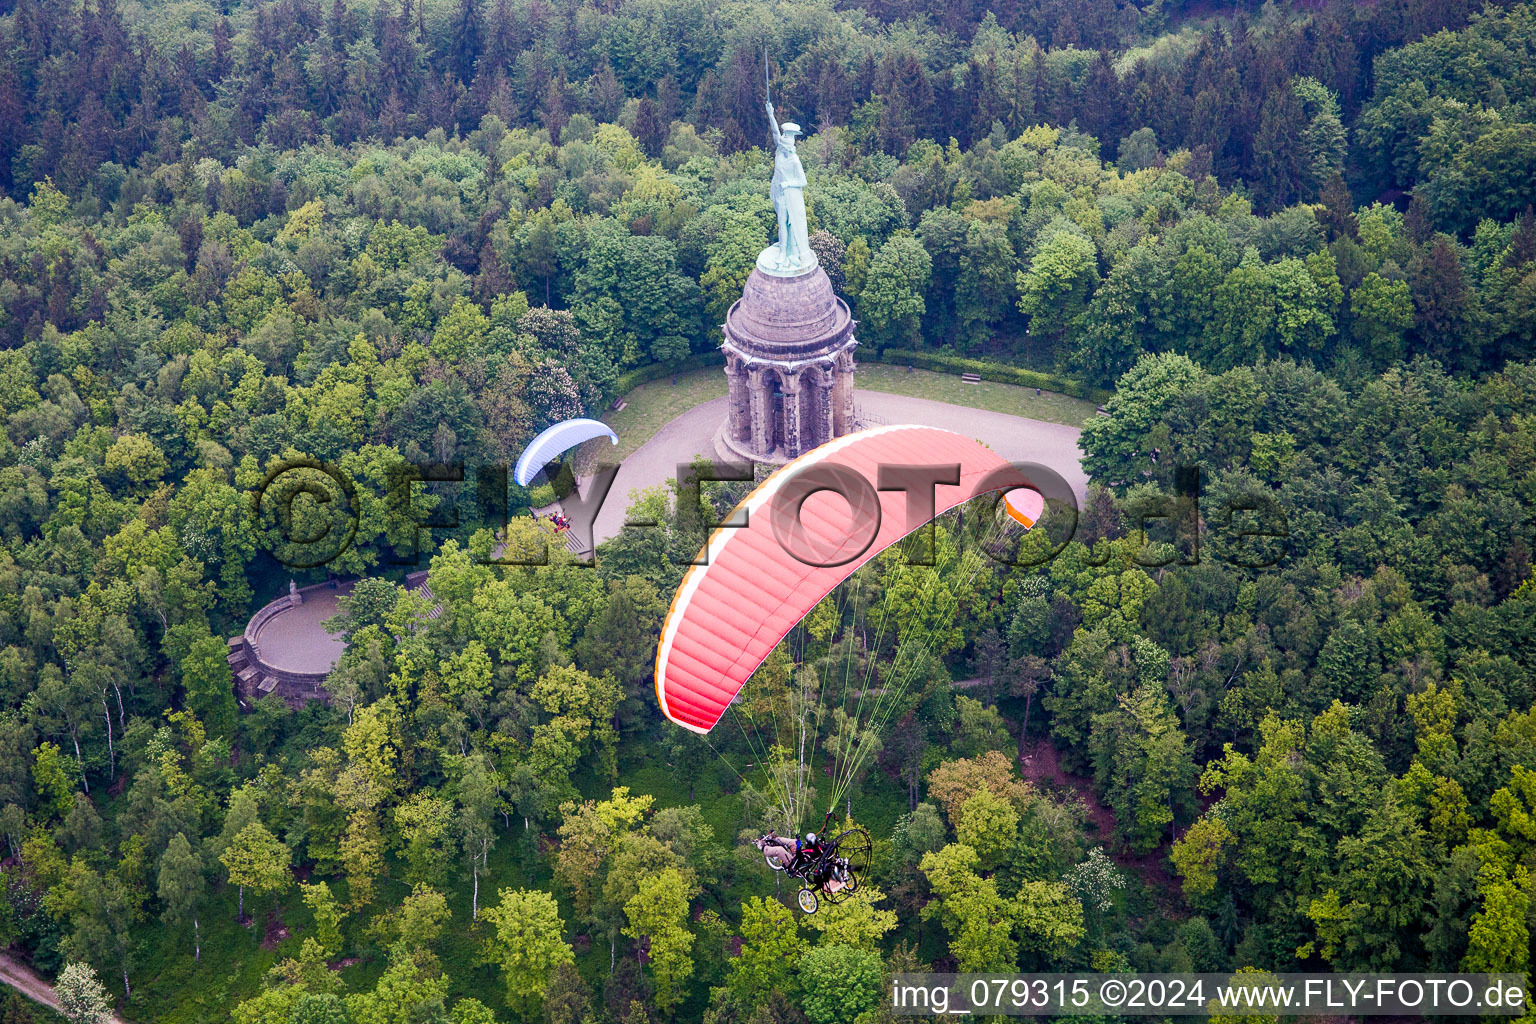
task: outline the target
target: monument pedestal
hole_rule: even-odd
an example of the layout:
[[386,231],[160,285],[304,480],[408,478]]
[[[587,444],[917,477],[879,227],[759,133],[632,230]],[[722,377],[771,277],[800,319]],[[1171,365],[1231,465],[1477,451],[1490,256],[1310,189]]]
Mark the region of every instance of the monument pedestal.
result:
[[729,390],[727,419],[717,435],[716,450],[729,460],[782,464],[853,429],[854,325],[847,304],[835,295],[829,279],[820,265],[793,275],[764,272],[764,262],[777,248],[772,246],[762,256],[722,326]]

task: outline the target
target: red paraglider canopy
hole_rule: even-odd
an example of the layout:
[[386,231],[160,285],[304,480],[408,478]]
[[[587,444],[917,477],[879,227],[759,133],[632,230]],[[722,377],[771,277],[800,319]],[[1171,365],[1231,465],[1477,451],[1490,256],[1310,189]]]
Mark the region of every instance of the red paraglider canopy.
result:
[[[815,605],[870,559],[941,514],[984,492],[1006,489],[1007,513],[1027,528],[1039,517],[1045,501],[1029,479],[981,443],[951,431],[919,426],[889,426],[867,430],[831,441],[787,464],[758,486],[729,519],[737,523],[745,508],[747,525],[717,527],[707,543],[707,562],[690,567],[672,601],[658,644],[655,674],[658,703],[668,719],[694,732],[709,733],[748,679],[772,650]],[[875,491],[882,467],[959,466],[958,484],[932,484],[933,510],[900,489]],[[849,480],[849,471],[868,482],[865,504],[830,489],[804,495],[808,478]]]

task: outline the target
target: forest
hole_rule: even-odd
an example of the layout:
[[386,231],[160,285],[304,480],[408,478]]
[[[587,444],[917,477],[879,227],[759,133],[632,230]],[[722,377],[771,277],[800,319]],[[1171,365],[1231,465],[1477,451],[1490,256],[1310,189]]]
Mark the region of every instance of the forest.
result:
[[[0,21],[0,955],[53,981],[66,1019],[264,1024],[880,1024],[884,981],[894,971],[1529,970],[1536,872],[1536,4],[1026,0],[399,0],[2,0]],[[1018,544],[1030,565],[967,562],[958,515],[940,519],[932,564],[892,548],[820,605],[756,674],[734,719],[703,740],[662,720],[651,679],[660,621],[701,538],[700,511],[666,488],[635,495],[636,518],[587,565],[490,565],[492,549],[531,537],[525,514],[501,538],[474,522],[425,530],[422,517],[453,494],[428,484],[404,511],[388,495],[400,464],[507,463],[550,422],[602,412],[643,374],[706,358],[774,226],[761,90],[765,47],[776,104],[802,124],[812,248],[859,322],[860,360],[904,350],[983,360],[1114,392],[1080,438],[1090,489],[1070,541],[1058,510]],[[362,576],[334,624],[349,643],[322,701],[236,700],[225,640],[290,583]],[[360,492],[356,543],[328,565],[298,570],[276,558],[250,497],[272,468],[308,458],[342,467]],[[834,819],[874,835],[874,866],[854,899],[806,916],[747,841],[774,827],[815,828],[835,793]],[[850,673],[897,696],[882,723],[861,723],[817,681]],[[1272,557],[1248,560],[1235,508],[1278,510]],[[432,600],[406,588],[396,551],[421,532]],[[843,788],[819,773],[853,741],[874,752]],[[771,793],[790,778],[804,795],[804,820],[784,822]],[[54,1021],[52,1011],[6,994],[0,1022]],[[797,754],[783,749],[811,694],[817,731]],[[716,483],[703,490],[718,519],[746,489]],[[507,504],[521,514],[542,496],[512,486]],[[1145,526],[1175,496],[1174,528]]]

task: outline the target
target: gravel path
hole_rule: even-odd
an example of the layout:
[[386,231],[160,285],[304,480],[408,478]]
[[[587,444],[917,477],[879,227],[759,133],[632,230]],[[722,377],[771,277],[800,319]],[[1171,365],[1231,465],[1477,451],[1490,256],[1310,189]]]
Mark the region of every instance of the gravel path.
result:
[[[1036,462],[1057,471],[1082,501],[1086,493],[1087,478],[1080,465],[1079,429],[1071,426],[895,394],[856,390],[855,402],[861,417],[872,425],[916,424],[953,430],[977,438],[1009,460]],[[723,397],[683,410],[623,462],[612,488],[597,518],[594,535],[598,544],[620,532],[633,493],[675,478],[679,463],[686,464],[698,453],[714,458],[713,436],[725,417],[726,401]]]

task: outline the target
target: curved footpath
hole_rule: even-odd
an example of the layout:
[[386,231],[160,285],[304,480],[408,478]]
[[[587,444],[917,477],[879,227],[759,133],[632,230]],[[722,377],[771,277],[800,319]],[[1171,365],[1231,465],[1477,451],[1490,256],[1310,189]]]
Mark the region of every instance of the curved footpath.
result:
[[[896,394],[857,390],[854,397],[861,417],[873,425],[909,423],[952,430],[979,439],[1008,460],[1037,462],[1058,472],[1082,501],[1086,495],[1087,477],[1081,466],[1080,429],[1072,426]],[[634,492],[674,480],[678,467],[700,454],[714,459],[713,437],[725,418],[726,399],[722,397],[698,405],[668,422],[640,448],[623,459],[617,478],[595,522],[594,539],[597,544],[619,533]]]

